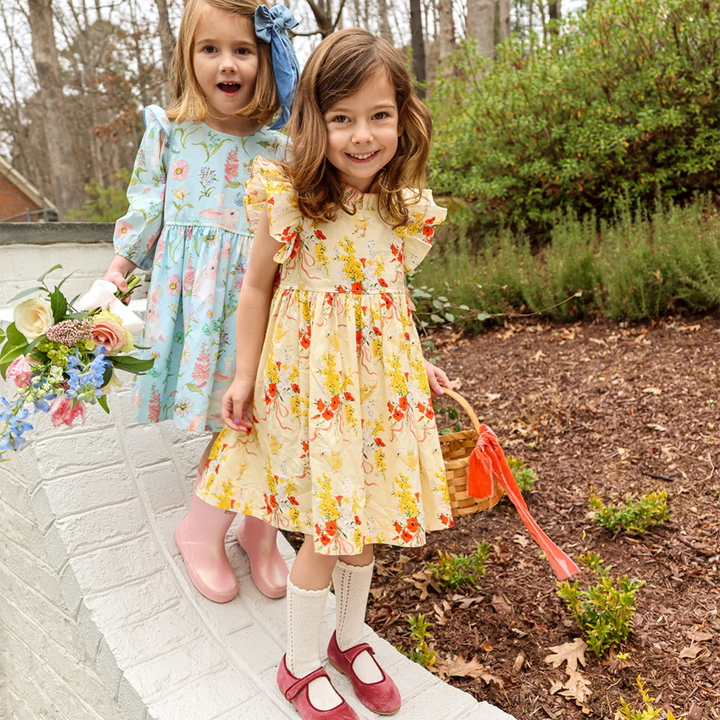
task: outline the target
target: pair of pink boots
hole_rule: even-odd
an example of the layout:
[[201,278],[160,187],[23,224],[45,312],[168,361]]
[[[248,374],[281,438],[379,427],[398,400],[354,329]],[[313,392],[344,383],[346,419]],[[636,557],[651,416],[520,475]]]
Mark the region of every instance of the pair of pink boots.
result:
[[[214,602],[223,603],[231,601],[238,594],[238,582],[234,571],[228,560],[225,549],[225,536],[236,515],[210,505],[193,494],[189,512],[181,521],[176,532],[176,542],[184,560],[192,582],[201,594]],[[277,547],[277,529],[261,520],[247,515],[237,531],[237,540],[249,557],[252,577],[259,590],[269,598],[280,598],[286,594],[287,588],[288,569]]]

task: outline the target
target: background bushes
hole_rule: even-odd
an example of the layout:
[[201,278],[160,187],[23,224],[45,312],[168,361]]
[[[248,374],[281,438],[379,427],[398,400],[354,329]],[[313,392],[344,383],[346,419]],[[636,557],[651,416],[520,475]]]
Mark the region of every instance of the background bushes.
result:
[[[716,195],[720,186],[720,4],[712,0],[604,0],[585,14],[574,16],[542,46],[511,40],[499,47],[494,67],[490,72],[472,44],[460,49],[433,88],[430,100],[436,131],[430,181],[434,190],[464,199],[475,240],[504,227],[527,232],[532,241],[546,241],[558,210],[580,219],[591,214],[602,220],[611,218],[624,207],[640,207],[652,212],[656,201],[685,202],[698,193]],[[563,244],[578,241],[554,234],[555,255],[545,258],[552,288],[573,282],[562,265]],[[635,299],[642,305],[663,302],[655,287],[650,297]],[[697,281],[697,267],[674,268]],[[627,241],[610,233],[608,241],[616,248]],[[635,259],[643,267],[651,259],[646,255]],[[689,289],[687,301],[699,300]],[[589,269],[574,267],[573,272],[588,273]]]

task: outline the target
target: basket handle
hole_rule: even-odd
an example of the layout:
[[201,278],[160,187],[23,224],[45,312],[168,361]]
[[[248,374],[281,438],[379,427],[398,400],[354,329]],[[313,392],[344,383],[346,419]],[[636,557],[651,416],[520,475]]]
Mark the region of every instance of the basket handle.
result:
[[443,387],[444,394],[450,397],[454,400],[464,409],[470,420],[477,434],[480,435],[480,423],[474,411],[469,403],[457,392],[446,387]]

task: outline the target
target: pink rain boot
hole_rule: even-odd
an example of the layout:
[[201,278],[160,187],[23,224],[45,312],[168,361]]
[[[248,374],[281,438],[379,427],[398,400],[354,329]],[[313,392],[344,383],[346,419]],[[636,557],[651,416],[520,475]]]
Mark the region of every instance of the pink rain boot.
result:
[[271,525],[251,516],[246,516],[237,531],[237,538],[240,545],[248,555],[250,561],[251,573],[253,580],[260,591],[266,596],[273,599],[283,597],[287,591],[287,585],[288,571],[287,566],[277,547],[277,529]]
[[[230,513],[206,503],[193,493],[190,510],[181,521],[176,532],[175,539],[184,560],[192,582],[201,594],[214,602],[223,603],[231,601],[238,594],[238,582],[234,571],[227,558],[225,547],[225,536],[237,513]],[[198,470],[198,484],[202,476]]]

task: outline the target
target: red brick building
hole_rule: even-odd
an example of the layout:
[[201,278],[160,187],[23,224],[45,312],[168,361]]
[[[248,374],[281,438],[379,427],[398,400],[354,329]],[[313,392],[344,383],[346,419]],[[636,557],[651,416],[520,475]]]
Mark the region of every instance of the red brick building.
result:
[[56,209],[54,203],[41,194],[39,190],[0,156],[0,222],[23,222],[56,219]]

